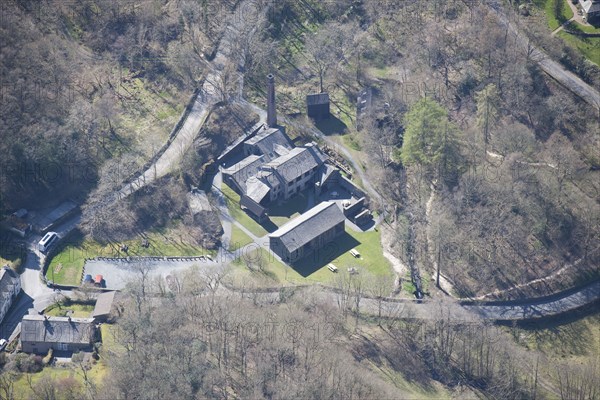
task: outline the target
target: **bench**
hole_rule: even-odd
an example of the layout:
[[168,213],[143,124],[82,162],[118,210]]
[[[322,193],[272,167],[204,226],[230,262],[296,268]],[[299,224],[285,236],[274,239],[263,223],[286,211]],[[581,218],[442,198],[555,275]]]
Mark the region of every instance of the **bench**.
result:
[[331,264],[328,264],[327,268],[332,272],[337,272],[338,270],[338,268],[334,265],[330,263]]
[[351,251],[350,249],[350,254],[356,258],[360,258],[360,254],[356,249],[352,249]]

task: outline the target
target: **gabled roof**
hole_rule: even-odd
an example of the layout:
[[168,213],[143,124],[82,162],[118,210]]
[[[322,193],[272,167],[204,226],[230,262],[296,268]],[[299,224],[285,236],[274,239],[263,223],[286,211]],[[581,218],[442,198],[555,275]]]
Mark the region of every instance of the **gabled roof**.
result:
[[267,161],[278,157],[285,154],[294,147],[290,139],[280,130],[276,128],[268,128],[248,140],[244,143],[256,147],[262,155],[264,155]]
[[297,147],[293,149],[287,154],[276,159],[264,165],[265,168],[273,170],[282,177],[281,178],[287,182],[291,182],[298,177],[314,168],[323,164],[326,158],[326,156],[312,143],[302,147]]
[[0,271],[0,302],[3,302],[7,298],[11,296],[14,291],[14,286],[19,284],[20,277],[18,273],[11,268],[7,267],[3,267]]
[[28,342],[66,343],[89,344],[93,341],[95,334],[95,326],[92,318],[79,318],[57,317],[37,315],[25,315],[22,320],[21,325],[21,342]]
[[600,1],[596,0],[583,0],[581,4],[582,8],[586,14],[590,14],[599,13],[600,11]]
[[321,175],[319,181],[320,185],[324,185],[327,181],[338,169],[333,166],[328,164],[324,164],[324,167],[322,168]]
[[255,177],[252,177],[247,180],[246,185],[247,188],[246,193],[247,196],[257,203],[260,203],[269,192],[270,188],[262,181]]
[[345,216],[335,202],[323,202],[289,222],[268,236],[271,238],[279,238],[290,253],[300,248],[312,240],[345,220]]
[[95,306],[92,316],[94,318],[109,315],[112,309],[112,306],[116,292],[114,290],[109,292],[105,292],[98,295]]
[[238,163],[228,168],[223,170],[223,174],[230,175],[242,190],[246,192],[246,181],[250,178],[256,175],[260,168],[264,163],[263,156],[255,155],[250,155]]

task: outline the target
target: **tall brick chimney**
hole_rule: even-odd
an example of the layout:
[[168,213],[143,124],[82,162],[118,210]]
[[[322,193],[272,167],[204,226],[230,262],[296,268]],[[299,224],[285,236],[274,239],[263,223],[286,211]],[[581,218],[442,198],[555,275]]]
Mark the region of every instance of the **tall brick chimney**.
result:
[[277,127],[277,120],[275,100],[275,79],[273,74],[269,74],[267,77],[267,123],[269,127]]

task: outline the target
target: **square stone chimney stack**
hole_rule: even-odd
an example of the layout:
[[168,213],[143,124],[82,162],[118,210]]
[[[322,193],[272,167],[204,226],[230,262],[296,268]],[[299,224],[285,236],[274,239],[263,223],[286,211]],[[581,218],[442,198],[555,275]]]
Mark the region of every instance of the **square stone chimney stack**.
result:
[[277,127],[277,120],[275,98],[275,78],[273,74],[269,74],[267,77],[267,123],[269,127]]

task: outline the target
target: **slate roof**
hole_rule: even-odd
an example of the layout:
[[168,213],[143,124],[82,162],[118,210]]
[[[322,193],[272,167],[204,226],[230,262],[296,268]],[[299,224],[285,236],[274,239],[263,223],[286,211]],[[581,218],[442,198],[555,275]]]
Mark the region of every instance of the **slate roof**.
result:
[[92,316],[94,318],[109,315],[112,309],[112,306],[116,292],[114,290],[109,292],[105,292],[98,295],[95,306]]
[[14,286],[19,283],[20,277],[12,268],[5,267],[5,268],[0,269],[0,301],[5,301],[5,299],[10,297],[14,291]]
[[306,172],[323,164],[327,157],[319,150],[315,144],[311,143],[304,147],[297,147],[293,149],[287,154],[276,159],[264,165],[267,168],[272,168],[276,173],[280,175],[282,179],[289,183]]
[[260,203],[269,192],[270,188],[263,182],[255,177],[247,179],[246,186],[247,190],[246,191],[246,195],[250,198],[257,203]]
[[95,326],[92,318],[78,318],[58,317],[38,315],[25,315],[22,320],[21,325],[21,342],[42,342],[61,343],[88,344],[93,341],[95,334]]
[[329,97],[328,93],[318,93],[320,94],[315,94],[307,95],[306,98],[306,102],[308,106],[315,105],[325,104],[329,103]]
[[591,14],[600,13],[600,1],[596,0],[586,0],[581,3],[582,8],[586,14]]
[[279,237],[284,245],[290,253],[300,248],[318,236],[345,220],[345,216],[335,202],[323,202],[289,222],[268,236],[271,238]]
[[228,168],[223,170],[223,173],[231,176],[244,192],[246,191],[246,182],[249,178],[254,177],[264,163],[263,156],[254,155],[250,155],[238,163]]
[[291,141],[282,131],[276,128],[269,128],[246,141],[246,144],[256,147],[262,155],[264,155],[267,161],[271,160],[285,154],[294,147]]
[[324,167],[319,181],[321,185],[324,185],[334,172],[339,171],[333,166],[328,164],[324,164]]

